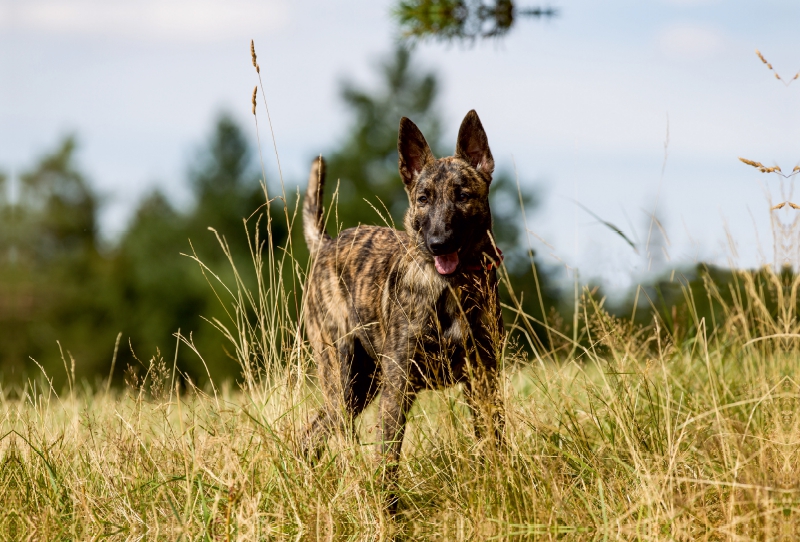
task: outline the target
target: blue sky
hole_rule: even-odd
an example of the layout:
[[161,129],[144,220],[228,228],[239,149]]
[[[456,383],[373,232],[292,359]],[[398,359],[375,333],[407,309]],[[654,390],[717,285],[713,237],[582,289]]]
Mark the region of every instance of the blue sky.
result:
[[[443,84],[441,107],[451,141],[463,116],[472,107],[478,111],[487,130],[498,167],[518,172],[521,182],[539,186],[545,202],[531,217],[532,243],[544,260],[562,268],[565,279],[578,267],[582,277],[597,277],[621,289],[651,268],[659,270],[697,261],[750,266],[773,262],[769,200],[783,201],[779,182],[737,162],[740,155],[789,170],[800,161],[800,81],[786,88],[754,55],[757,47],[787,80],[800,68],[796,25],[800,20],[800,3],[684,0],[619,1],[557,0],[560,17],[552,21],[521,20],[508,38],[471,47],[427,43],[417,49],[422,65],[439,70]],[[158,185],[178,201],[186,201],[185,168],[220,110],[229,110],[251,128],[250,94],[255,81],[247,45],[255,38],[285,177],[302,181],[309,158],[332,147],[345,130],[346,114],[338,98],[339,81],[345,76],[370,85],[373,65],[393,47],[395,33],[388,2],[300,0],[0,0],[0,170],[20,172],[67,132],[80,135],[82,165],[106,198],[102,221],[107,237],[119,235],[139,197]],[[670,240],[661,258],[635,254],[626,243],[573,203],[575,199],[643,243],[648,234],[648,214],[655,209]],[[262,132],[268,177],[277,175],[266,134]],[[787,224],[796,212],[785,208],[773,216]]]

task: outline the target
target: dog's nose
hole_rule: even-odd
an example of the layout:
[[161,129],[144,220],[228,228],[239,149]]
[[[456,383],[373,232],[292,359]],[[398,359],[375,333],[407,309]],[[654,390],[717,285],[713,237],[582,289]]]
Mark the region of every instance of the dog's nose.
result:
[[428,238],[428,246],[431,252],[435,255],[439,255],[451,252],[449,249],[450,236],[443,236],[432,236]]

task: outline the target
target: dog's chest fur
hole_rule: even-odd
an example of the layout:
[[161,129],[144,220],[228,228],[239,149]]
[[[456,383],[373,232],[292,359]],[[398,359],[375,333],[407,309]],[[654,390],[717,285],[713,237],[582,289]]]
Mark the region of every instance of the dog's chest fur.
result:
[[[463,274],[446,278],[442,277],[428,261],[422,266],[418,262],[399,266],[405,280],[400,289],[410,300],[400,304],[406,311],[413,311],[412,318],[408,321],[409,333],[420,338],[416,348],[415,365],[416,370],[411,372],[410,376],[418,387],[436,387],[450,385],[465,378],[465,362],[469,351],[473,329],[486,323],[487,307],[484,292],[488,290],[485,277],[479,274]],[[390,295],[385,295],[383,302],[392,303]],[[392,318],[386,321],[392,326]],[[391,311],[390,305],[385,308]]]

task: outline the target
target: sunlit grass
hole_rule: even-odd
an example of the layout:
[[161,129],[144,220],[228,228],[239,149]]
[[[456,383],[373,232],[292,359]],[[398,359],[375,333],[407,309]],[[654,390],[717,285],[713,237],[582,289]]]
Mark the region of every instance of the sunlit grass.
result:
[[[317,402],[310,361],[267,360],[247,385],[200,391],[190,386],[171,389],[171,370],[153,366],[146,380],[126,390],[106,394],[79,387],[56,394],[43,379],[27,389],[21,399],[2,402],[2,509],[4,534],[17,533],[44,540],[65,537],[87,539],[105,535],[174,539],[251,540],[300,535],[313,539],[407,536],[458,540],[523,535],[660,539],[714,539],[796,534],[800,477],[798,470],[798,370],[794,311],[796,286],[772,274],[772,292],[747,288],[747,297],[725,308],[725,319],[712,331],[701,321],[698,335],[677,345],[659,323],[640,331],[606,314],[589,296],[583,297],[583,323],[592,336],[569,357],[550,351],[527,357],[509,347],[502,379],[507,412],[506,447],[475,438],[472,422],[458,389],[424,393],[411,413],[399,474],[400,507],[394,520],[386,512],[380,465],[372,446],[375,409],[366,412],[359,424],[358,442],[341,435],[332,438],[320,461],[309,462],[298,453],[297,438]],[[770,315],[759,303],[765,296],[784,296],[780,315]],[[251,352],[270,351],[254,343]],[[284,344],[284,356],[298,350]]]

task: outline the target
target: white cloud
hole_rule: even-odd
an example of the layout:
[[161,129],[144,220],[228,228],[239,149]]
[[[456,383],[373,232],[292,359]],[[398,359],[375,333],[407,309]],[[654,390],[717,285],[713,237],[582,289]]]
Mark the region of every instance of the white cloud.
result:
[[722,34],[715,28],[696,24],[685,23],[671,26],[661,31],[658,37],[658,43],[660,50],[668,56],[680,58],[709,59],[720,53],[725,48],[725,40]]
[[22,2],[0,1],[0,28],[8,27],[49,32],[72,34],[125,36],[131,38],[195,41],[224,40],[280,27],[288,20],[288,7],[285,0],[128,0],[122,1],[100,0],[26,0]]

